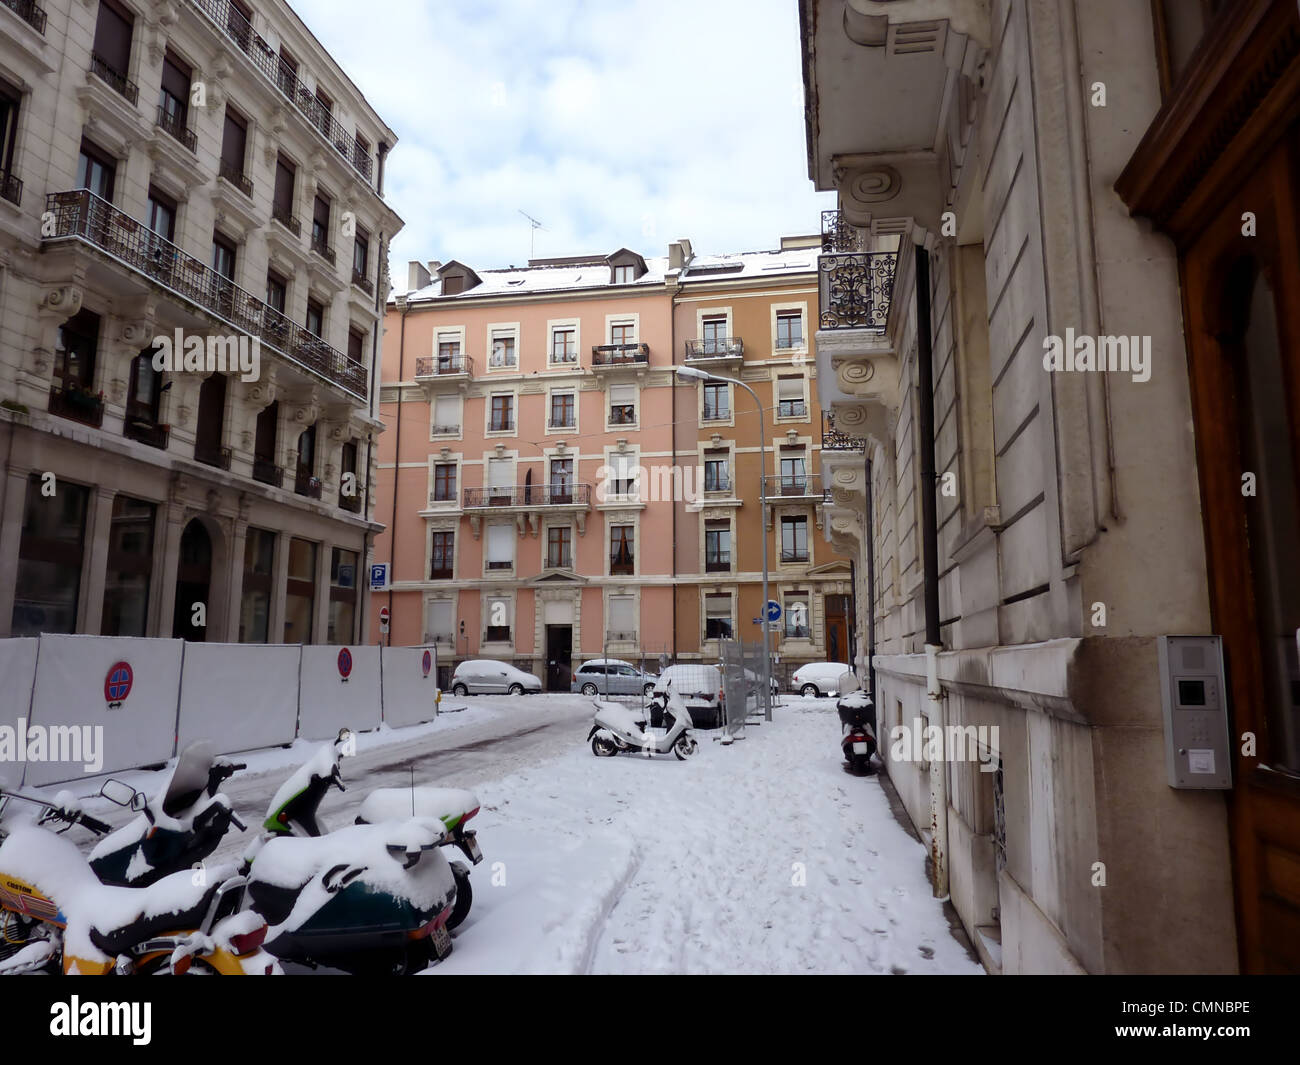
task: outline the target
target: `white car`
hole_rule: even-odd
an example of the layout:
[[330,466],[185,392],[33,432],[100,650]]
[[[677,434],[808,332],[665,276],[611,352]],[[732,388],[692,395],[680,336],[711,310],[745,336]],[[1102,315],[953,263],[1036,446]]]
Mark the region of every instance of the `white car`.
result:
[[839,690],[839,679],[846,673],[852,673],[851,667],[843,663],[815,662],[802,665],[792,675],[792,689],[802,695],[818,697],[837,694]]
[[451,680],[451,691],[457,698],[472,694],[509,694],[540,693],[543,688],[540,678],[533,674],[525,672],[507,663],[494,660],[466,660],[457,665]]
[[720,728],[724,720],[725,701],[722,674],[719,666],[700,664],[678,664],[667,666],[655,681],[655,692],[662,692],[671,681],[673,688],[682,698],[691,714],[695,728]]

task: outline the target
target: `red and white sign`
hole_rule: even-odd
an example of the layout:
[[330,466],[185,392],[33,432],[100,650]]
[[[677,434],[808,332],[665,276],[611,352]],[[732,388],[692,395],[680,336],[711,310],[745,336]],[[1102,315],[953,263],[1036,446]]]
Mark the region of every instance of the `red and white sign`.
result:
[[389,608],[385,606],[380,609],[379,613],[380,631],[386,634],[389,630],[390,616],[390,612]]
[[432,660],[432,653],[427,649],[425,649],[422,658],[422,675],[427,678],[431,672]]
[[133,669],[127,661],[119,661],[110,667],[105,679],[104,692],[106,700],[110,708],[118,708],[129,695],[133,684]]
[[351,652],[347,647],[342,647],[339,652],[337,660],[338,670],[342,680],[346,681],[349,677],[353,667],[353,660]]

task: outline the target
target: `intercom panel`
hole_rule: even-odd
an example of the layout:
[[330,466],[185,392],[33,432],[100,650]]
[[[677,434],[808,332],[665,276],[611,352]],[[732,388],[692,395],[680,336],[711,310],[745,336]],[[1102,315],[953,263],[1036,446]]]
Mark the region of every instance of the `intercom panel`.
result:
[[1232,748],[1229,732],[1227,698],[1221,638],[1216,636],[1161,636],[1158,648],[1164,718],[1168,782],[1171,787],[1185,789],[1230,789]]

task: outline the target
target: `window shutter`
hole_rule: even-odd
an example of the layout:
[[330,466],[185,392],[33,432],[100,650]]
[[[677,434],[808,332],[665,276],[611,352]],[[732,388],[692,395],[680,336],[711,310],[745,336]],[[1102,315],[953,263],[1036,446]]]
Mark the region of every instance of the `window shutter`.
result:
[[225,120],[221,156],[221,163],[235,173],[243,174],[246,152],[246,125],[227,108]]
[[783,400],[790,400],[799,401],[803,399],[803,377],[791,376],[778,378],[778,399]]
[[494,489],[505,489],[513,487],[513,474],[511,461],[499,459],[490,459],[488,472],[489,482],[488,487]]
[[631,633],[637,631],[636,600],[634,596],[610,596],[609,602],[608,630],[615,632]]
[[435,405],[435,425],[449,428],[459,425],[459,406],[458,399],[453,396],[438,396]]
[[636,395],[636,386],[626,384],[610,385],[609,392],[611,406],[628,405],[635,405]]
[[488,527],[487,544],[487,562],[492,563],[496,562],[507,563],[513,561],[513,550],[515,537],[513,525],[493,525]]

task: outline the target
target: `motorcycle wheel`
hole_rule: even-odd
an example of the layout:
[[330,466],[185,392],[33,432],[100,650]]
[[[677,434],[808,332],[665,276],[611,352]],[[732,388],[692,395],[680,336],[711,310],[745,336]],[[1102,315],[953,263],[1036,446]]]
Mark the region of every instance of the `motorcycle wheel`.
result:
[[698,745],[696,741],[693,737],[684,734],[675,742],[673,750],[678,760],[685,760],[695,755],[698,751]]
[[447,921],[446,926],[449,932],[459,926],[468,915],[473,901],[473,895],[470,879],[469,870],[460,863],[452,863],[452,870],[456,885],[456,897],[452,912]]
[[617,746],[613,740],[597,735],[592,738],[592,749],[594,754],[599,757],[611,757],[617,754]]

